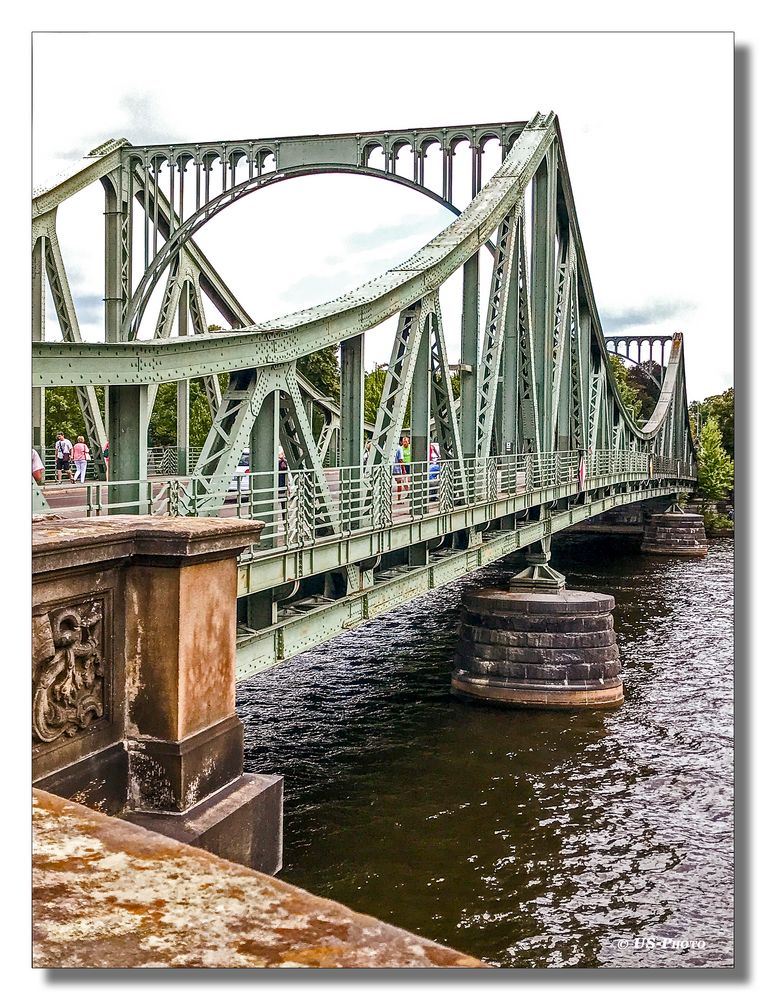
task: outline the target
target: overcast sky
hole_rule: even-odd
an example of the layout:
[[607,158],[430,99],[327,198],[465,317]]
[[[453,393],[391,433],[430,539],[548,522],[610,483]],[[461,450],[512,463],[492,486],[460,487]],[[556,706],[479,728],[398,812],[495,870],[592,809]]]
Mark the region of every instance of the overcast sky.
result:
[[[602,324],[607,334],[685,332],[690,400],[721,391],[733,382],[732,275],[732,35],[723,33],[625,34],[257,34],[37,33],[33,45],[33,183],[43,183],[67,163],[110,137],[124,137],[134,144],[181,140],[242,139],[297,134],[518,120],[552,109],[559,117],[580,225]],[[207,224],[197,240],[254,318],[263,321],[337,296],[405,258],[453,219],[451,215],[424,196],[375,179],[338,175],[291,181],[251,195]],[[99,185],[59,209],[59,234],[85,338],[103,337],[103,200]],[[459,360],[458,280],[454,278],[442,297],[450,361]],[[368,340],[365,367],[389,359],[391,325]],[[182,70],[148,72],[183,51]],[[59,335],[52,311],[47,335]],[[495,53],[480,71],[484,51]]]

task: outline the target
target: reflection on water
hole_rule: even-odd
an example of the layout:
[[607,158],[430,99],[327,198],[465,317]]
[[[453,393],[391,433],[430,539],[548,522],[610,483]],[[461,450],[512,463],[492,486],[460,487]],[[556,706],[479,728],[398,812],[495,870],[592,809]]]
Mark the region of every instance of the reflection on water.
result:
[[[238,710],[245,724],[247,769],[285,774],[285,864],[281,878],[501,966],[724,966],[733,961],[733,541],[712,541],[707,560],[653,559],[629,550],[630,541],[600,537],[560,542],[552,563],[567,575],[568,587],[612,593],[616,598],[615,623],[623,659],[626,701],[618,711],[550,714],[466,704],[450,696],[449,681],[463,589],[505,583],[513,569],[496,563],[239,686]],[[634,938],[703,939],[705,948],[636,949]]]

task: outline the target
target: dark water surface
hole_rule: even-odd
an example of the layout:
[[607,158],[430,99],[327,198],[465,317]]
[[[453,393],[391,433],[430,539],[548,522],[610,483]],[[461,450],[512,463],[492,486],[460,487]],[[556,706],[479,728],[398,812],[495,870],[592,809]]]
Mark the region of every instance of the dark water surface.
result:
[[[615,623],[623,661],[626,702],[614,712],[548,713],[499,709],[461,702],[451,696],[449,682],[463,590],[506,583],[513,567],[497,563],[239,685],[238,710],[245,724],[247,770],[285,774],[284,880],[501,966],[721,967],[733,960],[733,541],[715,539],[705,560],[641,557],[626,538],[566,539],[554,548],[553,566],[566,574],[569,588],[606,592],[616,598]],[[639,939],[674,939],[651,950]],[[704,947],[683,947],[689,939],[703,940]]]

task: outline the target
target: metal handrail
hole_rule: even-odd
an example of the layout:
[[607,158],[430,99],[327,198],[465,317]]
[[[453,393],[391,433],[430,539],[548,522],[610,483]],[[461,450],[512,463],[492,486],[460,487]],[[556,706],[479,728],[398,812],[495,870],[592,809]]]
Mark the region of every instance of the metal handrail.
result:
[[463,462],[464,478],[458,460],[410,464],[408,475],[394,475],[392,467],[378,466],[367,472],[360,466],[324,469],[325,493],[313,469],[242,474],[223,481],[205,484],[193,476],[170,476],[139,480],[87,483],[80,503],[70,504],[65,510],[66,515],[92,517],[129,512],[162,516],[208,516],[222,509],[242,518],[263,521],[260,549],[309,547],[322,538],[387,528],[560,486],[577,486],[580,493],[597,488],[606,477],[645,482],[663,478],[695,479],[694,465],[633,450],[600,449],[585,456],[585,478],[579,482],[580,453],[574,451],[503,455],[468,459]]

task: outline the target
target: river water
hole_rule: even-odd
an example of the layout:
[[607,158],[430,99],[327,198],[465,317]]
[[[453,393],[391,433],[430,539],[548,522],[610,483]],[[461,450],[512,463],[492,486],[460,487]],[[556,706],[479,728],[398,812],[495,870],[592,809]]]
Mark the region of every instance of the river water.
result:
[[611,712],[551,713],[507,710],[462,702],[451,696],[449,682],[463,590],[506,583],[514,569],[508,562],[491,565],[238,686],[238,710],[246,726],[246,769],[285,775],[284,866],[280,878],[502,967],[723,967],[733,962],[733,541],[713,540],[706,560],[641,557],[633,539],[588,536],[554,543],[553,565],[566,574],[568,587],[615,595],[615,624],[623,662],[626,704]]

